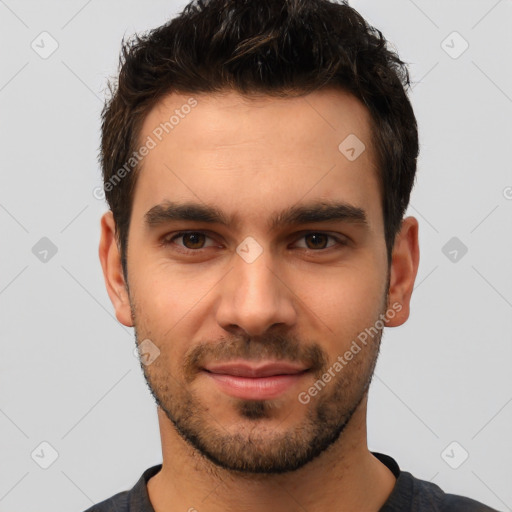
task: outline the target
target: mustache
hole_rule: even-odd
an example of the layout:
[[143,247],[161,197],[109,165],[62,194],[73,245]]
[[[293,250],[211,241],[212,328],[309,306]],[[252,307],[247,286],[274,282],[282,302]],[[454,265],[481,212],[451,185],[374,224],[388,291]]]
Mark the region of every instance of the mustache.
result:
[[281,360],[302,364],[316,373],[322,374],[328,363],[327,355],[318,343],[314,342],[309,343],[301,342],[296,336],[274,333],[256,337],[244,336],[237,336],[223,337],[215,342],[202,342],[190,349],[185,356],[183,370],[187,380],[192,380],[206,364],[214,362],[226,362],[237,359],[243,359],[254,362],[268,359]]

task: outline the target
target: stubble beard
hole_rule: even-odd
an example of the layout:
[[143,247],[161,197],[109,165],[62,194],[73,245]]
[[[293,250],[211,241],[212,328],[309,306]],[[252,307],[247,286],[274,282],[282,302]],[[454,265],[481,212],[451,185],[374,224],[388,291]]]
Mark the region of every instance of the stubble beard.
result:
[[[290,336],[269,333],[261,342],[242,337],[225,338],[218,343],[205,343],[195,347],[188,354],[183,366],[190,371],[185,378],[171,375],[165,364],[165,345],[170,341],[153,340],[162,350],[161,356],[151,365],[141,365],[149,389],[157,404],[165,414],[183,440],[211,464],[219,468],[241,473],[269,475],[296,471],[320,455],[338,440],[368,392],[379,353],[382,335],[381,331],[345,366],[336,374],[332,381],[305,405],[299,405],[305,409],[304,419],[298,424],[285,430],[278,427],[287,419],[280,405],[290,402],[278,400],[247,400],[230,398],[240,420],[234,425],[221,425],[215,417],[215,404],[205,403],[191,386],[197,374],[198,362],[207,356],[213,361],[212,354],[221,359],[227,355],[256,360],[268,357],[304,362],[306,356],[313,363],[314,377],[307,384],[305,391],[323,375],[332,364],[319,344],[315,343],[307,345]],[[136,326],[135,335],[138,343],[144,339],[141,331],[140,337]],[[299,401],[293,396],[294,406]]]

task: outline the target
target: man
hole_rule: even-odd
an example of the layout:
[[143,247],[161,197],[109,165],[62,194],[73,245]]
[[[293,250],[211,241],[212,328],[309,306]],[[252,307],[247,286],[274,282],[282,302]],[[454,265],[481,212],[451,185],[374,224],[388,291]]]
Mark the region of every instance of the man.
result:
[[164,464],[147,469],[134,487],[92,507],[90,511],[210,512],[236,510],[265,511],[487,511],[492,509],[467,498],[446,494],[438,487],[402,471],[391,457],[368,451],[366,432],[367,396],[384,329],[405,323],[419,261],[417,219],[404,216],[414,180],[418,147],[416,120],[405,91],[409,83],[408,70],[396,54],[387,49],[384,37],[349,6],[324,0],[213,0],[192,2],[171,22],[124,44],[119,79],[103,112],[101,158],[106,196],[111,210],[102,217],[100,253],[107,289],[120,323],[134,327],[145,378],[157,404]]

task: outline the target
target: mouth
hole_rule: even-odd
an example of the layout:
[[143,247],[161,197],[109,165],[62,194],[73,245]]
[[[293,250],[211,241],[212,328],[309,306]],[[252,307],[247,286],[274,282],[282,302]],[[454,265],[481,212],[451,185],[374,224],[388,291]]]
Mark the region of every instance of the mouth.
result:
[[233,397],[256,400],[262,400],[275,398],[294,387],[307,375],[310,369],[300,365],[280,361],[272,362],[261,362],[257,365],[244,361],[233,361],[228,363],[208,365],[202,369],[205,375],[215,383],[221,391]]

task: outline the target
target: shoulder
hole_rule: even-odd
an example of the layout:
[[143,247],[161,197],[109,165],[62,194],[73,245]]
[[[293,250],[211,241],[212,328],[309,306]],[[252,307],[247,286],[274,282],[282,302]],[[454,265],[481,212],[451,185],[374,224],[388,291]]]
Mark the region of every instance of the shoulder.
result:
[[408,510],[416,512],[485,512],[497,512],[497,511],[475,500],[462,496],[446,493],[436,484],[416,478],[412,474],[402,471],[396,485],[400,484],[399,493],[403,492],[403,497],[410,501],[410,508],[399,510]]
[[444,494],[442,505],[441,512],[497,512],[496,509],[493,509],[481,503],[469,498],[457,495],[451,494]]
[[147,490],[147,481],[159,471],[163,465],[159,464],[148,469],[144,472],[132,489],[120,492],[92,506],[83,512],[155,512],[150,502]]
[[372,452],[395,476],[396,482],[391,494],[379,512],[497,512],[497,511],[479,502],[469,498],[457,495],[445,493],[438,485],[415,477],[409,472],[402,471],[395,460],[388,455]]
[[88,509],[83,512],[129,512],[129,497],[130,491],[123,491],[105,500],[94,505]]

